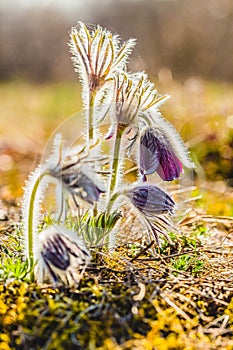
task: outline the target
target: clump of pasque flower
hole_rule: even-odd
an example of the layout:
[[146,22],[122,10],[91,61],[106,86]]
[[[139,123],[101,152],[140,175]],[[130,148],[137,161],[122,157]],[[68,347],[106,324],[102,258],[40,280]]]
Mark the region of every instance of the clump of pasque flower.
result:
[[[153,237],[159,245],[159,234],[169,239],[166,231],[171,225],[171,216],[174,212],[175,203],[171,196],[159,187],[148,182],[148,176],[156,172],[163,181],[171,181],[180,177],[183,165],[189,168],[193,167],[186,148],[180,136],[170,123],[163,118],[159,111],[159,106],[169,98],[165,95],[159,95],[144,72],[132,73],[127,71],[127,62],[136,42],[133,38],[123,43],[118,36],[98,26],[92,29],[80,22],[71,30],[69,44],[75,69],[78,74],[82,87],[83,112],[86,127],[85,136],[85,144],[78,151],[76,147],[66,148],[60,134],[54,138],[54,146],[50,157],[29,178],[25,191],[22,210],[24,220],[25,252],[32,270],[31,277],[42,283],[48,279],[56,283],[61,282],[68,285],[74,284],[80,280],[86,267],[90,261],[90,254],[87,246],[107,243],[110,248],[115,246],[116,225],[121,219],[120,208],[122,204],[130,206],[143,220],[148,230],[149,237]],[[41,231],[42,205],[47,193],[47,187],[51,184],[55,185],[56,211],[53,218],[54,224]],[[135,162],[138,175],[137,181],[127,184],[124,177],[126,171],[125,160],[128,155]],[[73,215],[75,207],[79,214],[72,228],[67,229],[66,222],[68,215]],[[105,155],[101,154],[101,139],[109,143],[110,154]],[[103,135],[100,126],[107,122],[110,123],[109,131]],[[95,158],[91,153],[95,149]]]
[[[88,148],[85,146],[78,150],[77,148],[66,148],[60,134],[58,134],[54,139],[53,149],[50,156],[44,164],[42,164],[30,175],[25,188],[22,206],[22,214],[24,227],[25,249],[25,255],[28,260],[32,280],[42,281],[48,277],[54,282],[61,282],[70,284],[77,281],[77,266],[85,268],[90,259],[90,255],[84,243],[74,230],[65,231],[65,223],[72,201],[76,207],[84,204],[91,207],[99,198],[100,194],[105,191],[102,185],[97,183],[99,179],[93,175],[91,167],[86,168],[86,160],[92,150],[92,145]],[[43,220],[42,214],[44,201],[47,194],[47,189],[52,183],[55,187],[56,211],[53,217],[54,226],[41,231],[40,225]],[[76,263],[82,260],[82,264]]]

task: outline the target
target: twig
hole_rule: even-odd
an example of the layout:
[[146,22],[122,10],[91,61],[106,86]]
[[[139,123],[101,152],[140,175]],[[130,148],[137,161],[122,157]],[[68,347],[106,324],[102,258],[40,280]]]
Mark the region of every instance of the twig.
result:
[[164,301],[169,305],[179,314],[185,319],[189,321],[191,320],[189,316],[178,306],[172,301],[163,293],[162,295],[161,295]]
[[145,253],[155,242],[154,240],[152,241],[144,248],[131,259],[130,262],[131,262],[135,261],[138,257]]

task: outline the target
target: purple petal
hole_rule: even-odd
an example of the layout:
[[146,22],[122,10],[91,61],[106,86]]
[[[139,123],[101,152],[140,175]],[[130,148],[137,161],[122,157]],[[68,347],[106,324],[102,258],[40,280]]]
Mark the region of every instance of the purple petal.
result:
[[84,199],[91,204],[94,204],[94,202],[98,201],[100,194],[104,192],[104,191],[99,188],[88,176],[83,173],[81,173],[79,177],[79,185],[83,190],[86,194],[83,199]]
[[159,151],[154,134],[152,129],[147,129],[142,136],[140,142],[140,169],[141,167],[143,173],[147,175],[154,173],[158,168],[159,166],[159,158],[160,160]]
[[175,153],[168,151],[170,150],[165,150],[163,156],[161,160],[161,163],[158,169],[157,168],[157,172],[162,179],[166,181],[171,181],[175,179],[179,178],[180,175],[182,171],[182,164],[178,158],[173,154]]
[[61,235],[57,234],[55,234],[44,243],[43,246],[42,256],[46,263],[51,263],[56,267],[62,270],[66,270],[69,267],[70,263],[70,257],[68,253],[67,248],[64,244],[63,239],[62,241]]
[[127,192],[127,196],[135,207],[147,216],[151,217],[161,214],[168,213],[172,213],[175,205],[175,203],[171,197],[166,193],[162,190],[155,186],[149,185],[139,186]]
[[88,176],[81,172],[77,172],[79,173],[71,174],[63,174],[62,177],[63,182],[68,188],[71,193],[75,196],[77,196],[89,203],[94,205],[94,202],[98,201],[100,194],[104,192],[104,191],[99,188]]
[[167,181],[171,181],[179,177],[182,171],[182,164],[175,154],[169,141],[163,133],[158,129],[147,129],[144,133],[141,138],[140,145],[140,165],[141,169],[144,174],[151,174],[157,171],[159,175],[163,180]]
[[71,256],[75,257],[80,266],[85,263],[85,259],[88,259],[89,255],[82,245],[78,245],[76,242],[60,233],[55,233],[50,235],[43,243],[43,248],[41,254],[45,262],[51,267],[51,264],[56,267],[62,270],[66,270],[71,264]]
[[43,282],[44,278],[52,279],[56,283],[61,282],[66,285],[75,285],[80,279],[85,269],[91,258],[89,253],[82,240],[79,239],[75,231],[66,230],[65,226],[51,226],[41,232],[38,237],[38,245],[36,251],[36,255],[38,262],[35,272],[37,280]]

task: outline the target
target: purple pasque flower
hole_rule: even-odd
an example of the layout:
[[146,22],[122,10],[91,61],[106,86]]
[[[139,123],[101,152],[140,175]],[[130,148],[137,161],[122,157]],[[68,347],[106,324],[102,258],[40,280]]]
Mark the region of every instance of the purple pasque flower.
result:
[[86,267],[89,263],[91,258],[90,254],[82,240],[78,238],[76,233],[67,229],[62,226],[55,227],[54,225],[40,232],[37,246],[36,247],[35,256],[38,262],[36,266],[35,273],[36,278],[39,283],[43,283],[47,279],[52,281],[55,283],[61,282],[66,285],[74,285],[79,282],[84,272]]
[[156,171],[163,180],[167,181],[171,181],[175,179],[179,178],[182,171],[182,164],[176,155],[174,150],[170,142],[166,136],[159,128],[149,128],[144,131],[141,137],[140,142],[140,168],[143,175],[148,175],[153,173]]
[[99,175],[94,167],[96,163],[93,157],[89,157],[90,153],[94,149],[95,144],[88,149],[83,148],[79,149],[74,148],[68,149],[64,148],[60,153],[58,157],[58,161],[53,164],[49,170],[49,174],[53,177],[59,180],[61,186],[72,195],[74,201],[77,206],[80,199],[92,205],[99,200],[100,194],[105,192],[104,186]]
[[156,186],[147,184],[145,185],[138,186],[131,189],[126,192],[126,196],[130,199],[133,205],[141,212],[146,216],[151,217],[166,213],[172,214],[174,209],[175,203],[171,197],[166,193],[162,190]]
[[144,185],[137,186],[129,190],[124,193],[138,211],[143,215],[145,222],[148,227],[152,232],[156,240],[159,245],[158,234],[159,233],[165,236],[168,241],[170,239],[166,233],[167,228],[172,226],[167,217],[174,212],[175,203],[169,195],[159,188],[152,185],[146,184]]

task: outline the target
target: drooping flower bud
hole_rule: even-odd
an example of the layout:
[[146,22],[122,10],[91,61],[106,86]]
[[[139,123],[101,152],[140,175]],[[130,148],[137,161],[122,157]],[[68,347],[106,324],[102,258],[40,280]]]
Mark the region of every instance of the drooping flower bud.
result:
[[78,196],[78,197],[92,205],[96,202],[98,201],[100,194],[105,192],[104,190],[100,188],[86,175],[82,172],[76,172],[74,173],[66,174],[62,174],[62,181],[68,190],[74,197]]
[[156,171],[163,180],[167,181],[171,181],[175,179],[179,178],[182,171],[182,162],[178,159],[172,146],[165,134],[163,134],[161,130],[149,128],[145,131],[141,137],[140,144],[140,167],[141,171],[144,175],[148,175],[153,173]]
[[169,237],[166,231],[169,227],[174,229],[169,219],[169,215],[173,214],[175,203],[171,197],[166,193],[162,190],[155,186],[146,184],[134,188],[124,192],[136,209],[143,215],[144,221],[146,225],[152,233],[158,245],[159,245],[159,238],[158,234],[162,234],[169,242]]
[[53,226],[42,231],[39,235],[38,240],[38,244],[35,249],[36,251],[35,256],[38,261],[35,271],[35,275],[38,282],[41,283],[47,279],[55,283],[61,282],[66,285],[74,285],[79,282],[84,272],[86,267],[89,263],[91,258],[89,252],[81,239],[78,238],[75,232],[69,231],[61,225],[57,227]]
[[130,199],[133,205],[141,212],[146,216],[151,217],[166,213],[173,213],[173,208],[174,210],[175,203],[171,197],[166,193],[162,190],[155,186],[151,185],[142,185],[134,188],[126,192],[126,196]]

